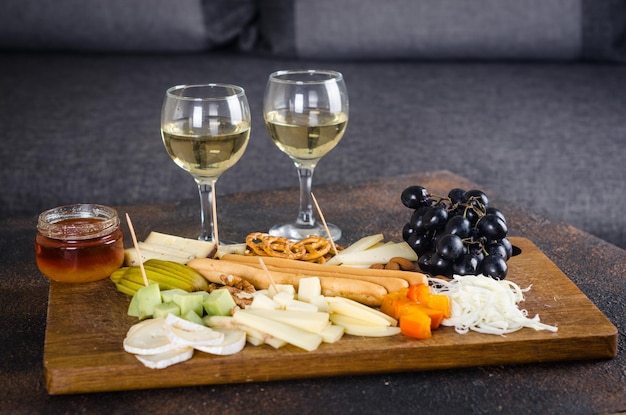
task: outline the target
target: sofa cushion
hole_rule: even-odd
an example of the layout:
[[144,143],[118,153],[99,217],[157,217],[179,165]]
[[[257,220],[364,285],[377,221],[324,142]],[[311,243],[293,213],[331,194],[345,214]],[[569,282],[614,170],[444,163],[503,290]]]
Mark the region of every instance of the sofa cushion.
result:
[[372,0],[266,0],[259,2],[261,20],[260,31],[264,50],[273,54],[311,58],[415,58],[438,59],[538,59],[569,60],[582,58],[624,60],[626,47],[624,28],[626,24],[625,2],[618,0],[597,1],[593,0],[472,0],[388,0],[384,2]]
[[583,15],[582,26],[583,30],[582,49],[582,57],[593,60],[601,60],[603,59],[623,62],[626,61],[626,2],[622,0],[582,0],[582,7]]
[[57,0],[49,2],[36,0],[3,0],[0,4],[0,49],[19,49],[91,51],[201,51],[220,46],[236,40],[246,29],[254,14],[253,0]]

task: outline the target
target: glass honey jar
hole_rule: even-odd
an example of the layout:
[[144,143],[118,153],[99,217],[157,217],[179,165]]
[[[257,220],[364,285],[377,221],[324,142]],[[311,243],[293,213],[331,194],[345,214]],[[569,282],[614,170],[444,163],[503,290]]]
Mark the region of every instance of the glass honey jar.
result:
[[39,270],[50,279],[60,282],[68,282],[72,283],[96,281],[106,278],[123,264],[124,258],[124,249],[123,234],[120,228],[120,220],[116,211],[109,207],[96,204],[76,204],[53,208],[44,212],[39,215],[37,227],[38,231],[35,242],[36,259]]

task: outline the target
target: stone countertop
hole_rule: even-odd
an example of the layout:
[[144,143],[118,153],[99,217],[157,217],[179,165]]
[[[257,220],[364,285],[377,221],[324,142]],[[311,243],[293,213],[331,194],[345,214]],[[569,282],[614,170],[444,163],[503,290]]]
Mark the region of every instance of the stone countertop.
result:
[[[423,372],[340,377],[289,381],[60,396],[51,396],[46,392],[43,368],[43,351],[49,282],[37,269],[34,258],[35,218],[3,219],[0,223],[0,255],[2,266],[0,278],[0,300],[2,317],[0,321],[0,383],[0,413],[7,413],[238,413],[413,413],[505,413],[514,414],[537,413],[600,414],[626,411],[626,356],[624,343],[626,326],[626,251],[563,223],[552,223],[530,212],[522,210],[488,192],[492,204],[505,212],[511,235],[529,238],[569,277],[618,329],[618,355],[610,360],[482,367]],[[399,203],[400,192],[408,185],[420,184],[437,194],[445,194],[453,187],[475,188],[479,186],[446,171],[338,185],[322,186],[313,189],[326,217],[344,229],[343,243],[347,244],[367,234],[383,232],[387,240],[400,240],[402,227],[410,212]],[[280,190],[217,196],[222,239],[241,240],[251,231],[264,231],[276,222],[296,217],[298,190]],[[140,240],[153,230],[194,237],[198,230],[198,205],[195,199],[174,204],[117,207],[119,214],[129,213]]]

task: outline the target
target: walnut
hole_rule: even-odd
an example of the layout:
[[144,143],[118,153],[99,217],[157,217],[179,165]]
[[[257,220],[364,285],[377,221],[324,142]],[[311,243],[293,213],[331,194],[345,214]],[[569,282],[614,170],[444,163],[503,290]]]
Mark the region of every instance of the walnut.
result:
[[231,275],[222,275],[220,278],[224,285],[214,283],[210,283],[208,291],[211,292],[217,289],[226,289],[231,295],[237,306],[244,308],[252,303],[253,298],[252,294],[255,290],[254,286],[247,281],[239,277]]

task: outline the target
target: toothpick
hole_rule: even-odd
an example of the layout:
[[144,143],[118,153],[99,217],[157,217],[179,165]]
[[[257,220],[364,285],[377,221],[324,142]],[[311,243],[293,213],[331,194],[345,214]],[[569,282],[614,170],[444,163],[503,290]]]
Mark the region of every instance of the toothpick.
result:
[[216,247],[219,246],[219,236],[217,220],[216,201],[215,184],[215,180],[211,182],[212,208],[213,231],[214,238],[214,242]]
[[326,221],[318,203],[313,193],[311,193],[311,196],[321,220],[329,240],[333,251],[335,255],[338,253],[337,249],[332,238]]
[[143,258],[140,252],[136,236],[132,222],[127,212],[126,217],[133,243],[135,249],[139,260],[139,264],[143,279],[145,286],[149,285],[145,270],[143,264]]
[[269,278],[270,282],[270,284],[276,293],[278,293],[278,290],[276,285],[271,274],[265,264],[261,256],[259,256],[258,259],[260,264],[262,268],[266,273]]

